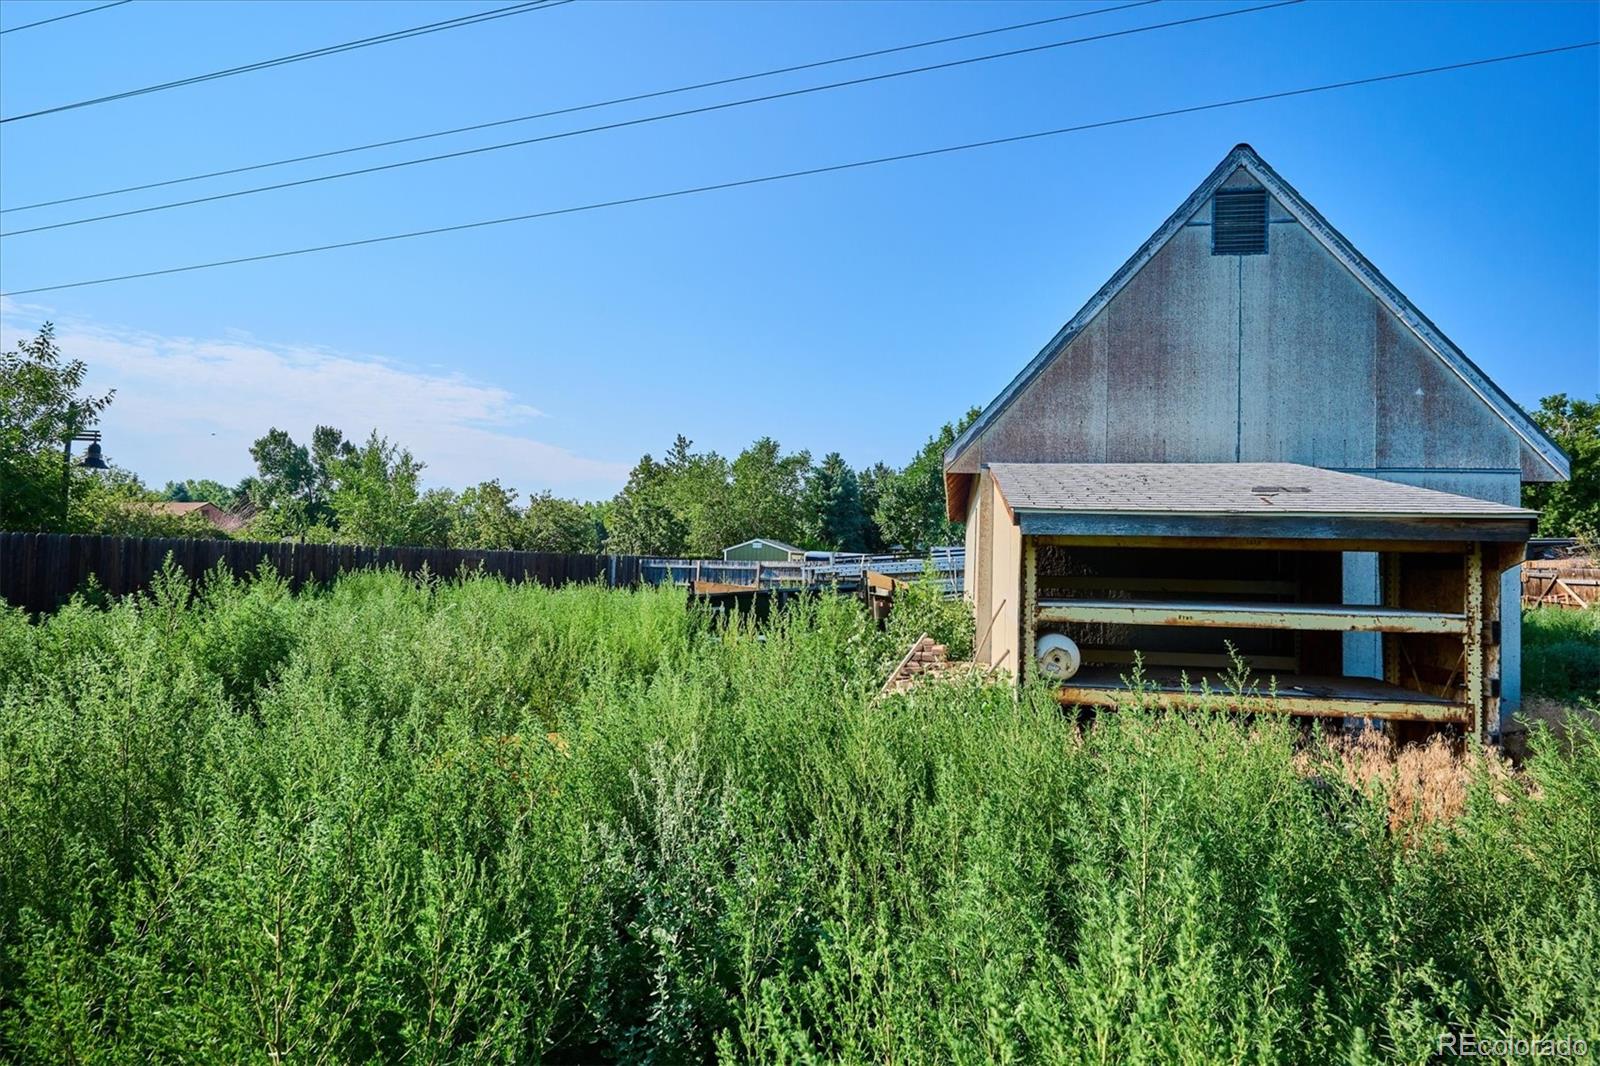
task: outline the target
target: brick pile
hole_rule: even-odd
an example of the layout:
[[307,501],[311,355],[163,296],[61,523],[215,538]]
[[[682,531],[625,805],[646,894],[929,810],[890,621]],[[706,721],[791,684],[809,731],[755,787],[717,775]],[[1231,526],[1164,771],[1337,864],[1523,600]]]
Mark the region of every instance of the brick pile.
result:
[[922,681],[959,670],[971,669],[972,663],[949,661],[947,648],[925,633],[915,642],[885,683],[880,695],[907,691]]

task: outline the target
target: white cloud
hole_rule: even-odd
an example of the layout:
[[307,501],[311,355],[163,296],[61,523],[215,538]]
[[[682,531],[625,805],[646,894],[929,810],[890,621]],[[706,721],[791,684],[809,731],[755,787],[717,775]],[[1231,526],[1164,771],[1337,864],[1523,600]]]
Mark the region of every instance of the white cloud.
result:
[[[526,434],[542,413],[504,388],[448,372],[411,368],[384,358],[311,347],[265,343],[231,330],[225,338],[194,339],[59,320],[56,331],[63,352],[89,364],[91,391],[116,388],[116,398],[101,421],[107,455],[153,484],[184,477],[209,477],[231,482],[254,470],[247,451],[251,441],[275,425],[304,442],[316,424],[336,425],[352,438],[363,439],[373,427],[426,462],[428,483],[457,487],[494,477],[527,493],[550,488],[562,495],[609,496],[626,480],[629,463],[578,455]],[[0,304],[0,346],[7,348],[49,316],[44,308],[7,301]]]

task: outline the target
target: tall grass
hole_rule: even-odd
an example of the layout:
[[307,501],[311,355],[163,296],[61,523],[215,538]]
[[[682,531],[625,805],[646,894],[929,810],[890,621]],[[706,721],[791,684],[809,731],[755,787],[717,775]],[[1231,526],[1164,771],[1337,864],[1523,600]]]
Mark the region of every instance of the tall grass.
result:
[[1523,675],[1525,688],[1530,694],[1570,703],[1584,702],[1595,709],[1600,709],[1600,605],[1579,609],[1552,607],[1533,608],[1524,612],[1523,641]]
[[1535,756],[1524,784],[1483,777],[1454,820],[1394,832],[1385,798],[1346,784],[1333,748],[1304,749],[1282,723],[1120,712],[1081,732],[1044,697],[968,681],[873,701],[893,647],[848,600],[825,598],[795,607],[764,630],[717,624],[674,592],[416,582],[391,573],[349,576],[327,593],[295,597],[267,573],[243,585],[220,577],[192,601],[180,580],[105,608],[76,603],[40,624],[0,615],[0,1058],[25,1062],[684,1061],[1428,1061],[1447,1028],[1483,1034],[1600,1036],[1600,736],[1583,731]]

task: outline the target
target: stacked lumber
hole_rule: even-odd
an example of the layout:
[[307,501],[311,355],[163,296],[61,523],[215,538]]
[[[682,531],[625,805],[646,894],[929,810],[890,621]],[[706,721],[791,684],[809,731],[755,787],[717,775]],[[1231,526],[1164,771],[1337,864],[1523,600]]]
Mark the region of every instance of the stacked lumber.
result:
[[1522,565],[1522,602],[1524,606],[1556,606],[1580,608],[1600,602],[1600,560],[1582,557],[1529,561]]

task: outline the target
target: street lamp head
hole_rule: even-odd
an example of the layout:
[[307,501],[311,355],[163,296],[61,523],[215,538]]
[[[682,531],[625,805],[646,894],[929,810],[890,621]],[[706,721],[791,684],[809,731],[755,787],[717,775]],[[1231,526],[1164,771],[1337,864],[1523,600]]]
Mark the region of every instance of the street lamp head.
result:
[[87,447],[85,456],[78,465],[82,467],[97,470],[103,470],[108,469],[108,464],[103,460],[101,444],[94,442]]

